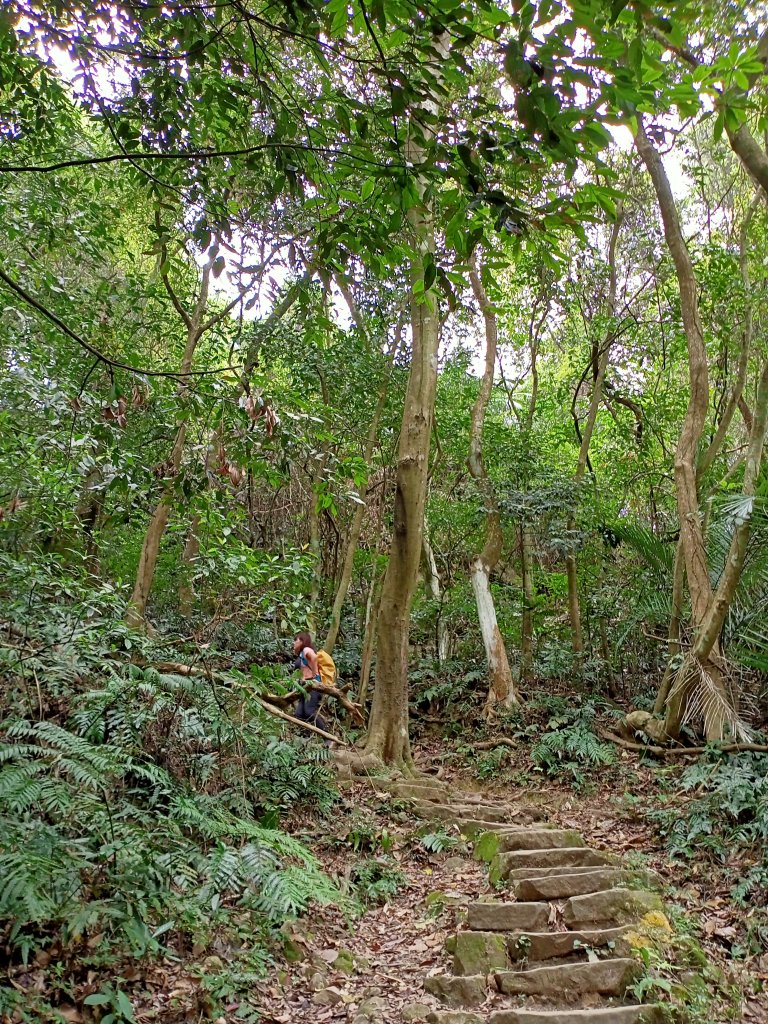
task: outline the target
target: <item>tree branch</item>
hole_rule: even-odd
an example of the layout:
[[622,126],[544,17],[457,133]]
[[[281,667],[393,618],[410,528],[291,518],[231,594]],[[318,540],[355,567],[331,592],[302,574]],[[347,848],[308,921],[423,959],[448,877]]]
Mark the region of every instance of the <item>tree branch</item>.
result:
[[121,369],[139,376],[160,377],[178,380],[182,379],[186,376],[211,376],[231,370],[230,366],[204,371],[196,371],[184,374],[177,371],[161,370],[151,370],[134,366],[112,358],[106,355],[67,326],[67,324],[33,297],[20,285],[0,269],[0,279],[10,290],[16,294],[27,304],[56,326],[62,332],[95,357],[102,363],[115,369]]

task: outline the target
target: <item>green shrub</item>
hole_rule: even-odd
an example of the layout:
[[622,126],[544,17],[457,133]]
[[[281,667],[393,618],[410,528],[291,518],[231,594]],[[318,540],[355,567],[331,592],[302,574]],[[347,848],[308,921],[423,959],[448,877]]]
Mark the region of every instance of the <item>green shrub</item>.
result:
[[713,763],[712,758],[706,754],[682,773],[679,789],[687,794],[695,790],[698,795],[681,801],[673,796],[668,807],[648,812],[648,817],[657,824],[670,852],[675,856],[687,859],[698,858],[705,852],[716,861],[724,862],[738,852],[738,869],[730,871],[734,899],[743,905],[758,900],[764,900],[768,884],[768,755],[745,751],[724,758],[713,752],[719,759]]

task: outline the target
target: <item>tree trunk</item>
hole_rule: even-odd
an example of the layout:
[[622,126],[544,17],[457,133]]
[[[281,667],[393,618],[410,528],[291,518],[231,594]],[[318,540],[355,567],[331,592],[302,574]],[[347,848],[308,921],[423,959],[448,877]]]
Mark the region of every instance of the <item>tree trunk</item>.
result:
[[381,577],[378,573],[374,562],[366,603],[364,634],[364,639],[361,660],[360,684],[358,694],[358,703],[364,708],[367,701],[371,670],[376,647],[376,640],[378,620],[382,590]]
[[320,591],[322,572],[320,533],[320,515],[318,507],[318,497],[315,477],[310,477],[309,533],[309,552],[313,559],[311,587],[309,598],[309,609],[307,617],[308,628],[314,637],[316,628],[316,612]]
[[[364,754],[412,771],[408,726],[408,653],[410,614],[421,555],[424,511],[437,379],[439,339],[438,296],[433,286],[427,287],[425,271],[434,265],[434,207],[423,178],[417,175],[415,181],[421,203],[409,210],[415,254],[411,270],[411,318],[412,352],[398,451],[393,530],[390,555],[383,585],[378,627],[377,675],[369,728]],[[434,134],[431,125],[414,123],[406,144],[406,166],[419,168],[425,158],[425,139]],[[446,53],[447,37],[443,35],[435,41],[438,52]],[[437,112],[437,103],[429,102],[429,113],[434,117]]]
[[521,570],[523,589],[523,605],[521,635],[521,678],[526,683],[530,683],[533,678],[533,634],[535,597],[533,567],[533,535],[529,523],[523,522],[521,526]]
[[493,597],[490,586],[490,575],[501,555],[503,544],[501,521],[494,486],[488,475],[483,456],[482,437],[486,413],[493,387],[498,343],[498,327],[496,313],[487,296],[480,273],[473,259],[470,270],[470,281],[474,295],[483,316],[485,331],[485,369],[471,417],[468,464],[471,474],[482,497],[485,510],[485,537],[482,549],[470,565],[470,574],[489,674],[489,687],[485,712],[490,718],[496,705],[507,707],[519,704],[519,696],[515,687],[503,639],[499,630]]
[[450,641],[447,623],[443,615],[443,591],[435,555],[425,526],[423,537],[423,560],[425,585],[431,599],[435,603],[437,608],[435,630],[437,664],[441,666],[448,660]]
[[176,437],[168,467],[169,482],[165,484],[161,497],[152,514],[143,541],[134,588],[126,611],[125,620],[128,625],[134,628],[140,628],[146,625],[146,611],[155,573],[160,547],[168,522],[174,489],[173,481],[179,473],[186,434],[186,424],[182,423],[177,430]]
[[191,519],[182,556],[182,566],[185,577],[179,589],[179,606],[181,615],[188,619],[192,615],[194,599],[194,592],[191,580],[192,573],[199,554],[200,542],[199,528],[201,516],[196,512]]
[[[680,294],[682,319],[688,348],[689,400],[675,455],[675,476],[680,532],[691,603],[693,625],[696,636],[694,651],[702,652],[701,632],[713,603],[714,596],[710,581],[703,533],[700,518],[696,458],[706,420],[709,400],[709,382],[706,350],[699,312],[695,272],[682,232],[674,199],[661,158],[646,134],[642,115],[638,115],[638,126],[635,144],[652,180],[662,218],[666,241],[674,262]],[[688,710],[690,698],[697,686],[711,689],[713,703],[721,710],[727,701],[723,677],[723,663],[717,638],[713,638],[702,661],[695,652],[683,665],[666,707],[665,729],[671,737],[677,737]],[[718,711],[705,726],[708,739],[721,739],[723,731],[723,717]]]

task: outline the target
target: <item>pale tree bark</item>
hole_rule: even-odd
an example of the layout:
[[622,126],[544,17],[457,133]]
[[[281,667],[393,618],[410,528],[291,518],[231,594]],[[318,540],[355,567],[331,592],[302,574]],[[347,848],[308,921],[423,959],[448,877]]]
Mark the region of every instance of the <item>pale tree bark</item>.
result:
[[[326,652],[332,653],[336,643],[340,626],[342,612],[353,574],[354,560],[358,547],[366,510],[367,482],[360,487],[359,502],[355,508],[347,537],[344,559],[331,613],[329,626],[324,645]],[[388,388],[395,357],[402,341],[402,319],[397,326],[393,343],[387,358],[387,366],[379,388],[376,405],[363,448],[363,459],[370,466],[379,431],[381,419],[386,403]],[[351,295],[345,297],[351,310],[355,308]]]
[[[736,410],[744,405],[743,395],[752,343],[753,327],[753,313],[752,304],[748,298],[744,318],[744,325],[739,349],[735,379],[715,433],[707,448],[702,454],[697,464],[697,486],[701,482],[719,454]],[[664,713],[674,680],[680,648],[681,623],[685,581],[685,562],[682,539],[679,539],[676,547],[673,571],[672,605],[668,637],[668,662],[655,700],[653,712],[657,717]],[[750,287],[747,245],[749,227],[760,202],[760,195],[755,195],[740,228],[739,262],[741,275],[748,296]],[[747,429],[751,434],[753,423],[751,413],[747,422]]]
[[360,683],[358,693],[358,703],[364,708],[367,701],[371,673],[376,646],[377,628],[382,590],[382,578],[374,561],[366,603],[364,630],[364,638],[361,659]]
[[[438,295],[433,286],[428,287],[425,272],[434,265],[434,207],[424,179],[417,171],[414,180],[421,201],[408,212],[415,254],[411,268],[411,360],[398,451],[393,530],[389,560],[384,579],[378,627],[378,650],[376,683],[364,755],[413,771],[408,728],[408,657],[410,614],[420,563],[429,456],[437,381],[439,338]],[[407,166],[419,168],[426,157],[427,141],[435,132],[430,123],[422,123],[413,115],[405,152]],[[434,41],[437,51],[444,54],[447,50],[447,37],[443,35]],[[438,111],[437,102],[428,102],[428,111],[433,119]]]
[[[688,347],[689,400],[676,452],[675,477],[682,546],[690,596],[694,635],[693,646],[679,673],[666,704],[665,730],[672,737],[677,737],[697,691],[708,692],[705,732],[709,741],[723,739],[729,703],[724,677],[725,665],[720,648],[720,631],[741,573],[749,530],[749,518],[735,530],[726,567],[715,595],[711,584],[700,514],[696,458],[708,412],[709,384],[707,357],[699,312],[695,271],[682,232],[674,199],[661,158],[645,131],[643,118],[639,115],[636,147],[648,170],[656,193],[667,243],[674,262],[680,293],[683,324]],[[751,474],[759,463],[764,435],[764,419],[755,414],[750,437],[750,452],[759,443],[759,452],[754,455],[751,469],[745,467],[744,492],[749,493]]]
[[364,708],[367,700],[373,661],[376,649],[377,630],[382,591],[383,576],[379,566],[379,557],[383,527],[384,509],[388,487],[386,473],[382,484],[379,502],[376,536],[373,548],[374,557],[366,603],[363,627],[363,645],[361,657],[361,668],[358,701]]
[[442,666],[448,659],[450,643],[448,625],[443,614],[443,590],[436,559],[425,523],[423,538],[423,554],[424,580],[426,588],[431,600],[435,603],[437,608],[436,625],[436,651],[438,664]]
[[485,536],[482,549],[470,564],[470,574],[489,673],[489,689],[486,702],[486,715],[491,718],[497,706],[510,707],[520,703],[508,659],[504,642],[499,629],[490,581],[490,576],[501,555],[503,544],[501,521],[496,493],[484,463],[482,438],[485,418],[493,387],[498,344],[498,326],[496,313],[488,298],[474,257],[470,267],[470,280],[473,292],[483,317],[485,332],[485,368],[471,416],[468,464],[472,477],[483,500],[485,511]]
[[[615,330],[614,320],[616,313],[617,289],[616,250],[624,212],[619,207],[611,233],[608,251],[609,285],[607,301],[607,311],[610,322],[597,357],[590,403],[586,420],[581,435],[581,440],[574,481],[577,487],[582,483],[588,463],[589,450],[600,405],[602,401],[604,384]],[[566,557],[566,570],[568,590],[568,606],[573,650],[577,671],[582,672],[584,650],[578,582],[576,553],[572,550]],[[568,524],[569,531],[576,531],[575,516],[570,516]]]

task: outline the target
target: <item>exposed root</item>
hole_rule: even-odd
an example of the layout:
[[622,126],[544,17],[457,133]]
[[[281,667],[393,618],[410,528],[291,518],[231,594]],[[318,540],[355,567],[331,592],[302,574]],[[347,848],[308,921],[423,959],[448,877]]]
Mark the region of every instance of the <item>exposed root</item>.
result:
[[600,737],[625,749],[652,754],[663,757],[698,756],[706,752],[714,751],[721,754],[749,751],[763,753],[768,753],[768,745],[747,743],[713,744],[708,746],[688,747],[665,747],[628,741],[602,728],[597,727],[596,731]]
[[506,746],[515,749],[519,746],[515,741],[505,737],[500,737],[492,740],[478,742],[473,745],[475,750],[490,750],[500,746]]

